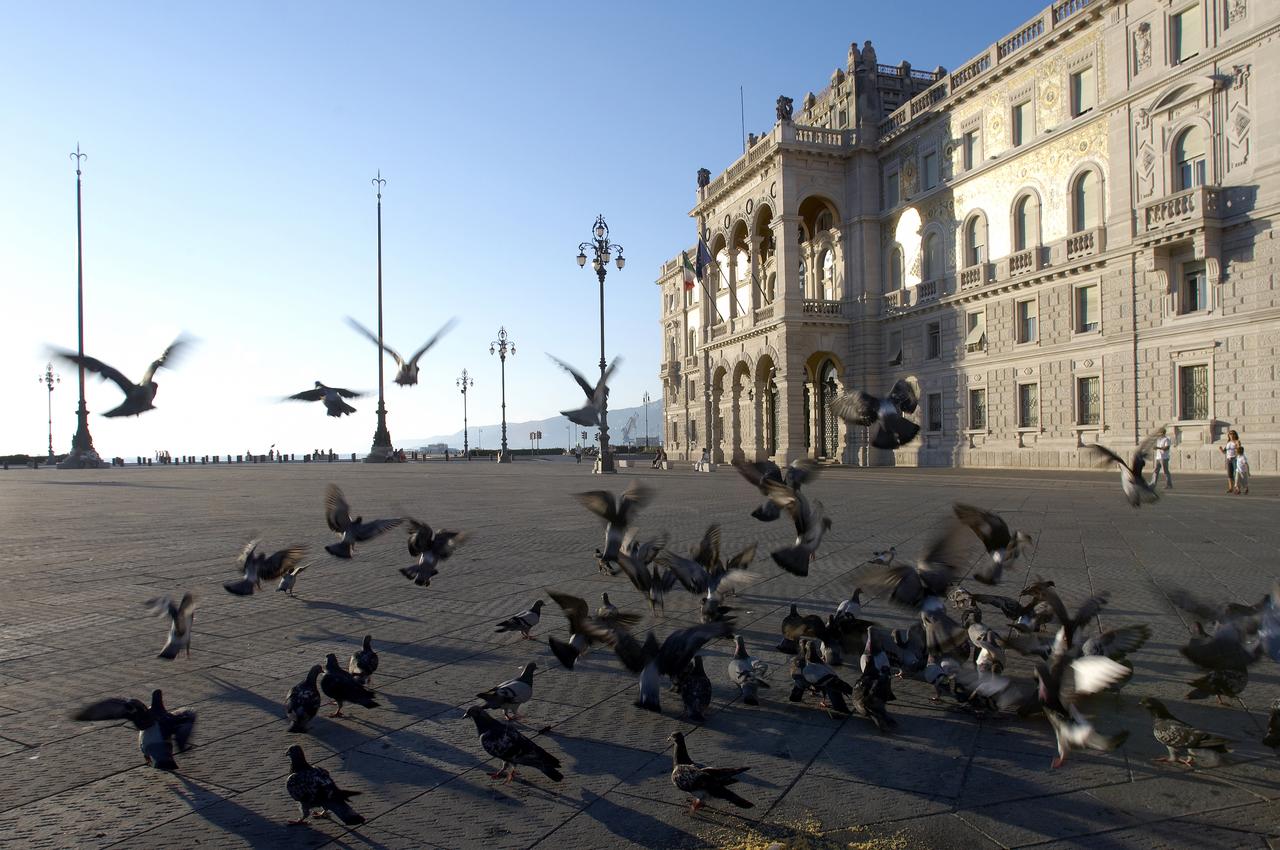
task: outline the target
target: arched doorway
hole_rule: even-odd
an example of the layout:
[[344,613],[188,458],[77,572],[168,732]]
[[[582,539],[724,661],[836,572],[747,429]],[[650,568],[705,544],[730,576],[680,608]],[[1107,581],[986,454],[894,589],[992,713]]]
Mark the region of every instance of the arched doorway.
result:
[[839,420],[832,410],[831,404],[840,394],[836,365],[830,360],[825,360],[819,368],[817,385],[818,399],[818,438],[817,456],[836,460],[840,459],[839,444]]

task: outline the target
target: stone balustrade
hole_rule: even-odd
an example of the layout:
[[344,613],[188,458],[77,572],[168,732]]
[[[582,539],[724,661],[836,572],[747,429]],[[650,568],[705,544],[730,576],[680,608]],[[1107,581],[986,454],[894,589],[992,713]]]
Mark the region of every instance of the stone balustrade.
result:
[[841,301],[833,300],[806,299],[803,303],[802,312],[809,315],[830,315],[839,316],[843,313]]
[[1219,206],[1219,191],[1215,188],[1200,186],[1161,198],[1140,208],[1140,218],[1143,232],[1151,232],[1217,217]]
[[1105,246],[1105,230],[1099,227],[1085,230],[1069,235],[1065,241],[1065,254],[1068,261],[1079,259],[1101,253]]
[[754,321],[758,323],[772,319],[774,315],[775,308],[774,304],[767,304],[754,310],[753,315]]
[[990,280],[990,264],[984,262],[962,269],[959,276],[960,290],[964,290],[982,286]]
[[886,311],[901,309],[902,305],[904,292],[901,290],[896,290],[891,292],[886,293],[883,298],[883,304]]
[[943,290],[941,279],[932,279],[934,280],[923,281],[915,287],[915,303],[919,304],[926,301],[937,299]]
[[1038,246],[1009,254],[1009,276],[1015,276],[1039,270],[1039,258],[1040,252]]

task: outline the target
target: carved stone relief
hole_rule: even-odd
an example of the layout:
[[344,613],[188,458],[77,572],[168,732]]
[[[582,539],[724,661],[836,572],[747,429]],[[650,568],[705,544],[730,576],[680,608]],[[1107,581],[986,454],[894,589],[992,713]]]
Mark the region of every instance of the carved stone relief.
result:
[[1247,0],[1228,0],[1227,5],[1227,19],[1229,27],[1237,24],[1243,22],[1247,15]]
[[1140,73],[1152,65],[1151,25],[1148,21],[1139,24],[1134,33],[1134,73]]
[[1228,105],[1227,125],[1228,157],[1228,168],[1233,169],[1247,165],[1250,157],[1252,119],[1248,101],[1251,64],[1236,65],[1233,70],[1232,83],[1226,94]]

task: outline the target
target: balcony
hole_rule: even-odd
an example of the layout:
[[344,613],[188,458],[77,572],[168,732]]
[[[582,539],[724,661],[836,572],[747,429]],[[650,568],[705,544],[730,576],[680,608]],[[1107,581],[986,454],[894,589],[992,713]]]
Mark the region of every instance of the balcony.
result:
[[827,300],[807,299],[803,301],[802,312],[807,315],[842,316],[842,302],[837,300]]
[[698,362],[698,355],[693,354],[685,357],[683,362],[686,370],[693,370],[697,368]]
[[1216,188],[1201,186],[1167,196],[1139,208],[1139,221],[1143,234],[1157,234],[1166,231],[1203,226],[1205,219],[1218,219],[1220,194]]
[[927,281],[923,281],[915,287],[915,304],[919,305],[924,302],[937,299],[945,290],[942,279],[934,279]]
[[961,270],[959,277],[961,291],[979,287],[991,280],[991,267],[989,263],[982,262]]
[[895,290],[884,295],[883,300],[884,310],[891,311],[901,309],[905,294],[905,290]]
[[708,341],[712,341],[718,338],[725,336],[728,332],[728,323],[723,321],[708,328]]
[[754,310],[753,315],[753,319],[755,323],[760,323],[769,320],[773,318],[775,309],[774,304],[768,304]]
[[1105,232],[1102,227],[1088,229],[1069,235],[1065,241],[1065,256],[1067,261],[1073,261],[1101,253],[1105,246]]
[[1040,250],[1038,245],[1024,250],[1015,252],[1009,255],[1009,275],[1012,277],[1036,271],[1040,269]]

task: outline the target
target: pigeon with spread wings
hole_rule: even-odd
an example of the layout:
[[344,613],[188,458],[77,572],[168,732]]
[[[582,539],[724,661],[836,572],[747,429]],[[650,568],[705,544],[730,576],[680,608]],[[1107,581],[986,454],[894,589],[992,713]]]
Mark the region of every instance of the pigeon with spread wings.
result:
[[330,484],[326,491],[325,508],[325,518],[330,529],[341,536],[340,541],[325,546],[326,551],[338,558],[351,559],[356,543],[365,542],[400,524],[403,518],[394,518],[380,519],[363,522],[363,516],[351,517],[349,505],[342,492],[336,485]]
[[145,603],[154,614],[167,616],[171,622],[167,642],[157,657],[169,660],[176,658],[179,653],[185,651],[188,658],[195,603],[195,597],[187,591],[178,602],[167,596],[150,599]]
[[1032,541],[1031,536],[1024,532],[1011,530],[1003,518],[993,512],[962,503],[954,503],[953,510],[957,519],[973,531],[982,543],[990,559],[990,565],[984,562],[975,570],[974,577],[979,582],[990,585],[998,584],[1005,566],[1011,566],[1014,561]]
[[1143,471],[1147,461],[1147,457],[1160,433],[1154,432],[1144,439],[1135,450],[1128,461],[1112,450],[1099,444],[1090,444],[1084,447],[1096,455],[1099,466],[1114,464],[1120,468],[1122,488],[1127,500],[1133,507],[1138,508],[1144,502],[1155,502],[1159,497],[1152,485],[1145,478]]
[[598,427],[608,394],[607,382],[621,361],[621,358],[615,358],[600,377],[596,384],[592,385],[584,376],[568,364],[552,355],[548,355],[553,361],[572,376],[584,393],[587,403],[584,407],[574,410],[560,411],[572,422],[583,427]]
[[394,382],[402,386],[412,386],[418,384],[419,374],[418,360],[458,323],[456,319],[451,319],[444,325],[406,361],[400,354],[383,342],[379,343],[379,338],[354,319],[348,316],[347,321],[350,326],[372,341],[375,345],[379,345],[385,353],[391,356],[399,368]]
[[818,469],[817,461],[807,458],[798,458],[783,469],[772,461],[749,462],[744,459],[734,459],[733,465],[745,479],[758,489],[765,498],[764,502],[751,513],[752,517],[765,522],[776,520],[781,516],[781,507],[770,497],[768,481],[782,484],[798,492],[802,485],[816,477]]
[[329,387],[316,380],[314,389],[303,391],[287,397],[286,400],[295,400],[311,402],[316,401],[322,401],[326,410],[326,414],[331,417],[339,417],[356,412],[354,407],[346,403],[343,399],[362,397],[362,393],[342,388]]
[[103,414],[106,417],[136,416],[154,408],[153,402],[157,394],[158,384],[154,379],[155,373],[162,367],[172,368],[178,354],[189,342],[183,337],[178,337],[160,357],[151,363],[138,384],[133,383],[122,372],[95,358],[59,349],[52,349],[54,355],[98,374],[101,379],[113,381],[121,390],[125,397],[121,404]]
[[918,404],[918,393],[909,380],[903,379],[896,382],[885,398],[878,398],[860,390],[849,393],[831,402],[831,411],[848,422],[870,428],[870,444],[876,448],[892,450],[908,443],[919,433],[919,426],[904,416],[916,412]]

